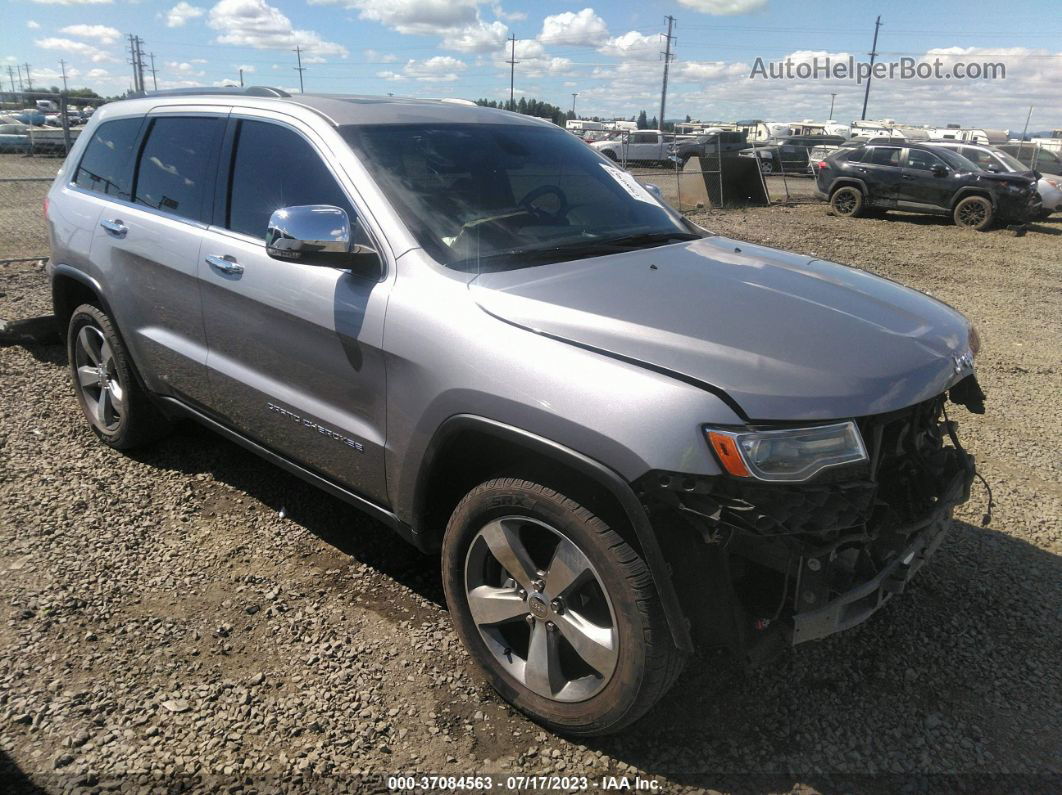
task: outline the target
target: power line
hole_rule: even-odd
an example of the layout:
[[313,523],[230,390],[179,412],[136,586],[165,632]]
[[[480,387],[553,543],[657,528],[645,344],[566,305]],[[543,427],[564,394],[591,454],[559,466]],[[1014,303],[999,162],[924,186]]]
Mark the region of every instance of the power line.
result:
[[516,108],[514,97],[514,84],[515,66],[518,62],[515,58],[515,48],[516,38],[514,34],[510,36],[511,48],[511,55],[510,59],[506,61],[510,66],[510,110],[515,110]]
[[155,66],[155,56],[154,52],[149,54],[151,66],[150,71],[152,75],[153,81],[153,89],[157,91],[158,90],[157,79],[157,70]]
[[870,71],[867,77],[864,100],[862,111],[861,120],[865,120],[873,71],[873,67],[877,53],[876,49],[879,29],[881,25],[880,14],[876,20],[872,48],[870,55]]
[[664,124],[669,70],[670,62],[673,57],[671,50],[672,40],[676,38],[672,33],[673,25],[675,20],[673,16],[669,15],[666,18],[668,22],[668,31],[665,37],[666,41],[666,47],[664,53],[664,65],[662,89],[660,106],[659,129],[664,130]]
[[67,78],[64,59],[60,59],[61,71],[61,76],[63,84],[63,88],[64,94],[68,89],[67,82]]
[[25,86],[27,91],[32,91],[32,86],[30,66],[28,63],[24,63],[25,71]]
[[296,52],[298,65],[294,68],[299,72],[300,93],[304,93],[303,73],[306,68],[301,65],[301,48],[298,44],[294,50]]

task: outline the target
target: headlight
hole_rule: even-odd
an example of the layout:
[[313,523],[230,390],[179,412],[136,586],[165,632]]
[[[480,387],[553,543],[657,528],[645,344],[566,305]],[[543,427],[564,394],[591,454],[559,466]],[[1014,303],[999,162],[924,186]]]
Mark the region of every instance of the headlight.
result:
[[760,480],[794,482],[805,481],[824,469],[864,461],[868,458],[862,438],[854,422],[848,421],[837,424],[769,431],[742,431],[706,429],[707,439],[723,467],[729,474],[739,477],[752,477]]

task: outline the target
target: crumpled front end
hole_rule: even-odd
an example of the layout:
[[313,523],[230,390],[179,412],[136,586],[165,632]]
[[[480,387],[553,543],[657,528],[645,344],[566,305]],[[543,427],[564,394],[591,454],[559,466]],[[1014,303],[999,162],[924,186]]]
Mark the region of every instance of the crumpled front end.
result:
[[[638,483],[676,575],[696,636],[713,643],[721,642],[749,656],[762,646],[796,644],[822,638],[865,621],[903,588],[939,546],[949,527],[953,508],[969,499],[975,464],[958,440],[956,424],[946,418],[946,393],[906,409],[856,420],[869,455],[865,463],[824,471],[806,483],[785,484],[730,477],[698,477],[653,471]],[[951,394],[977,412],[983,397],[972,376],[967,384],[956,385]]]

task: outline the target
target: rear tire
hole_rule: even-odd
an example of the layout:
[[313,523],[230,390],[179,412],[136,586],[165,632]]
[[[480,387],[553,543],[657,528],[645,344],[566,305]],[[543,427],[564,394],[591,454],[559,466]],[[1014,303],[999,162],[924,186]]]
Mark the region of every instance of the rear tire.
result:
[[987,198],[980,196],[971,196],[961,200],[955,207],[953,213],[953,220],[957,227],[979,231],[985,231],[990,227],[994,219],[994,211],[991,203]]
[[498,478],[477,486],[462,499],[448,522],[442,549],[443,584],[452,619],[463,644],[495,690],[529,717],[553,730],[572,735],[599,735],[619,731],[645,714],[667,691],[681,670],[685,658],[674,645],[660,601],[644,561],[620,535],[579,503],[541,484],[514,478]]
[[72,379],[79,404],[90,426],[99,439],[115,449],[128,450],[158,439],[169,430],[169,422],[156,408],[137,380],[127,350],[110,317],[94,304],[83,304],[75,309],[68,324],[67,349]]
[[841,217],[853,218],[858,217],[863,213],[865,201],[861,190],[852,186],[843,186],[834,191],[830,199],[830,206],[834,214]]

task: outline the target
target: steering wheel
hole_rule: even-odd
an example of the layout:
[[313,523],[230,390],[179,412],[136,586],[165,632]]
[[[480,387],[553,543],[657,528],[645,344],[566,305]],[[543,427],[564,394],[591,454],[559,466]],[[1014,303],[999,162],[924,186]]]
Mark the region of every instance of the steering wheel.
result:
[[[571,208],[566,195],[560,187],[550,184],[545,184],[531,190],[518,202],[518,206],[526,209],[529,213],[557,223],[564,220]],[[545,195],[552,195],[556,197],[559,205],[558,209],[553,213],[533,205],[535,201]]]

